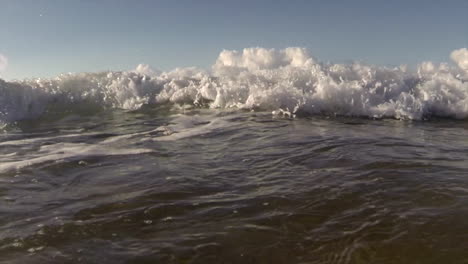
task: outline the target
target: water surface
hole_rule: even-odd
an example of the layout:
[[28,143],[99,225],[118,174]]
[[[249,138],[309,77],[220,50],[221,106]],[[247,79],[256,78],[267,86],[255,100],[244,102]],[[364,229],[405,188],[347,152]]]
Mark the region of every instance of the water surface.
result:
[[468,162],[468,126],[465,121],[444,119],[427,121],[372,120],[360,118],[300,117],[294,119],[272,116],[270,112],[252,112],[200,109],[183,111],[160,107],[128,112],[113,110],[90,115],[65,115],[19,122],[0,137],[0,262],[7,263],[359,263],[468,263]]

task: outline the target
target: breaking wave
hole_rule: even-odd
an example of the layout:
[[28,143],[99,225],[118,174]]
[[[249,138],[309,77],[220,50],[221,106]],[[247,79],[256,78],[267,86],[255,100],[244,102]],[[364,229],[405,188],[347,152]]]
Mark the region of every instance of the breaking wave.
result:
[[118,72],[68,74],[51,79],[37,79],[9,82],[0,79],[0,123],[7,123],[25,119],[33,119],[45,114],[52,107],[79,107],[103,109],[112,108],[135,110],[145,105],[164,104],[188,104],[199,107],[220,108],[231,108],[271,111],[275,114],[283,114],[292,116],[317,114],[326,115],[358,116],[374,118],[421,119],[436,117],[447,117],[461,119],[468,118],[468,49],[461,49],[453,51],[450,57],[456,64],[424,62],[419,65],[416,70],[409,70],[406,66],[394,67],[375,66],[360,63],[344,64],[333,64],[316,61],[304,48],[288,48],[281,50],[258,48],[249,48],[242,51],[222,51],[210,71],[194,68],[178,68],[169,72],[155,72],[146,65],[139,65],[134,71]]

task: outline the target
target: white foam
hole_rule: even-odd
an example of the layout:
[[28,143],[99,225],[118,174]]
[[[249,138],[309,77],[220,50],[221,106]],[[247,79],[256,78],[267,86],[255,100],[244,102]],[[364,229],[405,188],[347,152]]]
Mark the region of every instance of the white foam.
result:
[[139,109],[146,104],[187,104],[212,108],[230,108],[267,110],[276,113],[342,115],[348,116],[385,117],[408,119],[420,119],[433,116],[457,118],[468,118],[468,49],[460,49],[452,52],[451,57],[455,64],[424,62],[419,65],[416,71],[409,71],[406,66],[388,67],[368,65],[362,63],[342,64],[328,64],[319,62],[313,58],[302,48],[289,48],[281,50],[258,48],[250,48],[239,51],[222,51],[210,71],[193,68],[179,68],[169,72],[160,72],[154,71],[146,65],[139,65],[134,71],[122,72],[73,74],[62,75],[54,79],[25,80],[19,83],[9,83],[0,80],[0,122],[10,122],[23,119],[38,117],[54,104],[69,107],[78,104],[89,104],[101,108],[115,108],[131,110]]
[[[170,124],[152,130],[110,137],[94,144],[80,143],[66,143],[64,142],[41,146],[38,151],[28,152],[26,154],[8,153],[0,157],[0,172],[23,169],[35,165],[50,162],[72,161],[76,161],[95,156],[130,155],[134,155],[154,152],[154,150],[143,148],[136,148],[128,147],[129,140],[135,140],[140,143],[147,141],[172,141],[197,136],[204,135],[220,128],[224,128],[232,126],[236,126],[236,122],[229,122],[233,117],[232,115],[219,117],[212,115],[188,115],[178,114],[173,117]],[[84,136],[91,136],[100,133],[86,133],[84,134],[76,134],[64,135],[56,137],[40,137],[31,139],[7,141],[0,143],[0,146],[4,145],[13,146],[22,146],[27,147],[34,143],[42,142],[51,140],[58,141],[65,139]],[[155,137],[145,137],[155,132],[160,132],[160,135]],[[123,147],[121,143],[125,143]]]
[[163,135],[158,137],[153,138],[154,141],[173,141],[181,139],[186,138],[207,134],[215,130],[220,128],[224,128],[235,125],[235,124],[226,120],[233,117],[223,117],[201,116],[197,115],[193,116],[182,115],[178,115],[172,120],[172,124],[165,126],[161,126],[155,130],[159,131],[163,133]]
[[2,54],[0,54],[0,73],[4,71],[8,65],[8,60],[6,56]]
[[[10,155],[7,160],[3,158],[0,164],[0,172],[22,169],[34,165],[52,161],[75,160],[79,160],[87,157],[96,156],[128,155],[133,155],[152,152],[150,149],[134,148],[126,148],[124,149],[102,144],[69,143],[58,143],[49,145],[43,146],[35,153],[28,157],[21,156],[19,157]],[[12,161],[15,157],[19,160]]]
[[242,52],[225,50],[221,52],[214,66],[215,70],[223,72],[227,69],[236,70],[241,70],[245,69],[251,71],[265,69],[272,69],[289,66],[294,67],[304,67],[315,63],[309,55],[306,49],[302,48],[292,47],[281,50],[258,48],[245,48]]
[[451,53],[451,57],[453,61],[457,63],[458,66],[462,69],[466,71],[468,71],[468,51],[467,47],[462,49],[455,50]]
[[101,133],[83,133],[81,134],[70,134],[58,136],[50,137],[42,137],[23,139],[15,140],[11,140],[0,142],[0,146],[17,146],[28,145],[32,143],[51,140],[56,140],[70,138],[87,136],[98,135]]

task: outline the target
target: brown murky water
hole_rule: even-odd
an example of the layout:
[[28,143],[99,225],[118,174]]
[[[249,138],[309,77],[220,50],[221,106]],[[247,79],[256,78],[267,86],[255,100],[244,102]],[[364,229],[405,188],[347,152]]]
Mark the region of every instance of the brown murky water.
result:
[[5,263],[439,263],[468,263],[468,126],[465,121],[438,120],[419,122],[338,118],[275,118],[269,113],[218,112],[206,110],[181,114],[166,112],[162,114],[149,110],[130,113],[106,112],[94,116],[24,122],[0,136],[0,262]]

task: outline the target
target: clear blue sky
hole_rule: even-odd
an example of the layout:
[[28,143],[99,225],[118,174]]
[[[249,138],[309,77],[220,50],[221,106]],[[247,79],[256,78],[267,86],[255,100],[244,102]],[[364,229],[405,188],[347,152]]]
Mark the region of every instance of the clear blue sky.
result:
[[290,46],[306,47],[312,55],[323,61],[336,61],[360,60],[375,64],[415,64],[423,60],[448,61],[450,52],[455,49],[468,46],[468,0],[446,0],[442,1],[420,0],[379,0],[267,1],[252,1],[151,0],[0,0],[0,53],[8,58],[9,65],[1,75],[7,79],[34,77],[51,77],[63,72],[72,72],[133,69],[138,63],[147,63],[158,69],[169,70],[176,67],[193,66],[209,68],[222,49],[240,49],[248,47],[284,48]]

